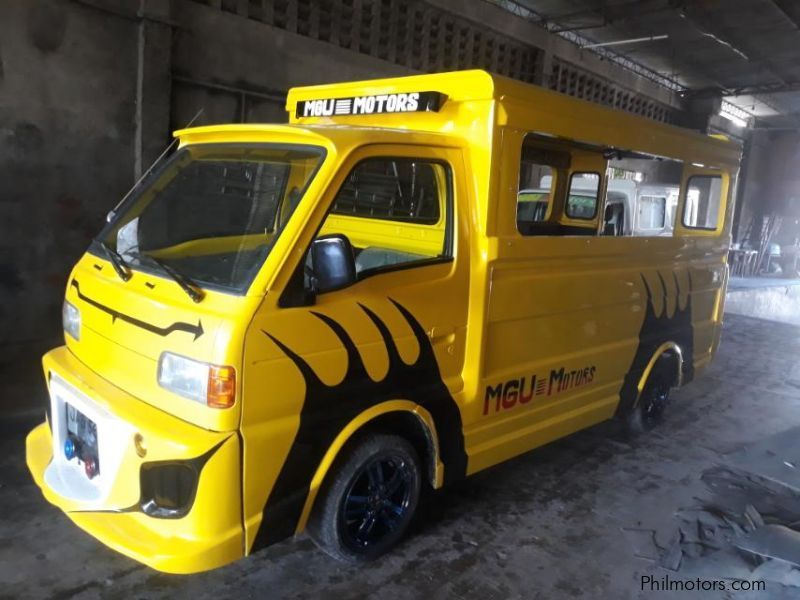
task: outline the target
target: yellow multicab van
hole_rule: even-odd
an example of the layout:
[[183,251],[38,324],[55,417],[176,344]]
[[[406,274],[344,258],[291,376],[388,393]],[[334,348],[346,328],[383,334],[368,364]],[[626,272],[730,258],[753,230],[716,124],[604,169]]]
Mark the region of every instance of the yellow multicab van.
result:
[[[719,341],[738,147],[723,139],[682,130],[479,71],[471,71],[292,89],[287,101],[291,124],[203,126],[176,132],[180,147],[119,206],[69,276],[63,314],[66,345],[47,353],[42,361],[51,399],[45,421],[27,437],[27,464],[45,496],[83,529],[118,551],[160,570],[184,574],[218,567],[306,529],[330,555],[357,562],[386,552],[406,531],[424,486],[441,487],[562,436],[618,415],[636,431],[657,423],[672,387],[687,383],[711,362]],[[682,181],[672,236],[617,236],[605,208],[606,168],[614,161],[657,182],[667,165]],[[549,174],[551,181],[545,214],[526,219],[518,191],[535,187]],[[589,191],[570,194],[572,178],[595,180]],[[697,198],[687,219],[682,210],[688,193]]]

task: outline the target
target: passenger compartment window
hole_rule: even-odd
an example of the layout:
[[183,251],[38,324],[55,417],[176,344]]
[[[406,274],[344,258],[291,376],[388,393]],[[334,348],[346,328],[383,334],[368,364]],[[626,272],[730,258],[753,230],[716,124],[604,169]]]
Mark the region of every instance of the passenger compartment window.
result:
[[[346,237],[353,249],[357,279],[375,272],[408,267],[451,257],[451,168],[442,162],[409,158],[374,158],[365,160],[354,168],[337,194],[317,237],[339,235]],[[314,267],[309,256],[308,267],[313,271]]]
[[583,172],[576,172],[571,175],[570,182],[570,187],[566,207],[566,216],[575,219],[592,220],[596,217],[600,182],[600,175],[597,173]]
[[527,135],[522,144],[516,202],[516,226],[519,233],[524,236],[597,236],[598,197],[606,162],[601,149],[551,138],[532,133]]
[[722,180],[720,176],[697,175],[688,178],[683,215],[683,223],[685,227],[708,230],[715,230],[718,226],[721,210],[721,200]]
[[628,151],[621,151],[609,149],[607,153],[610,158],[606,175],[606,194],[602,234],[608,236],[657,237],[671,237],[673,234],[684,162],[667,158]]

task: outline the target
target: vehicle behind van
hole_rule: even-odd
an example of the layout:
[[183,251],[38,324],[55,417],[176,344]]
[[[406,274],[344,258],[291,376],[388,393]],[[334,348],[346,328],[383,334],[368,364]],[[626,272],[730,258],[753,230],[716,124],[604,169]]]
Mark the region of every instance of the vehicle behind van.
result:
[[[603,235],[644,237],[651,236],[670,236],[674,230],[678,197],[680,188],[669,184],[648,183],[641,184],[633,180],[608,178],[606,182],[605,205],[605,215],[603,221]],[[546,221],[548,213],[552,177],[548,175],[542,178],[540,187],[533,189],[520,189],[518,196],[518,219],[526,221]],[[570,200],[585,213],[592,210],[597,182],[590,178],[575,178],[572,183]]]

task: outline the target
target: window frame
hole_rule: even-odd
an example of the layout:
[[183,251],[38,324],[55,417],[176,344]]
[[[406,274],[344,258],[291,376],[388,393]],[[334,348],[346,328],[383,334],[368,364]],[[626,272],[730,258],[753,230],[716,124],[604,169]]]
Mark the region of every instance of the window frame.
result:
[[[600,194],[602,186],[603,178],[601,173],[589,171],[572,171],[570,175],[564,203],[564,215],[569,219],[581,221],[593,221],[597,218],[599,205]],[[598,186],[595,195],[594,209],[591,217],[575,216],[569,213],[570,201],[570,197],[572,194],[572,186],[573,180],[576,175],[580,176],[585,175],[596,175],[598,178]]]
[[[685,229],[692,230],[714,232],[718,231],[720,227],[720,217],[724,204],[726,200],[723,196],[723,188],[724,180],[722,174],[708,174],[699,173],[689,175],[684,186],[679,204],[682,209],[681,224]],[[715,225],[712,227],[706,227],[694,225],[690,225],[686,223],[686,209],[688,198],[688,194],[693,179],[718,179],[720,183],[720,195],[719,199]]]

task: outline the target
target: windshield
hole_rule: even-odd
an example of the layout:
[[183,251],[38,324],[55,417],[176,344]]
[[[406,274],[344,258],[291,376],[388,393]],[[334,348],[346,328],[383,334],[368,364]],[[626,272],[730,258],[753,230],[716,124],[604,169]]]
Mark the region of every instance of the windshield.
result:
[[179,150],[156,175],[124,204],[92,245],[90,251],[104,258],[102,243],[120,255],[128,267],[163,275],[164,265],[195,285],[238,293],[246,291],[289,219],[324,158],[324,149],[308,146],[280,146],[276,145],[238,146],[208,144],[187,147]]

